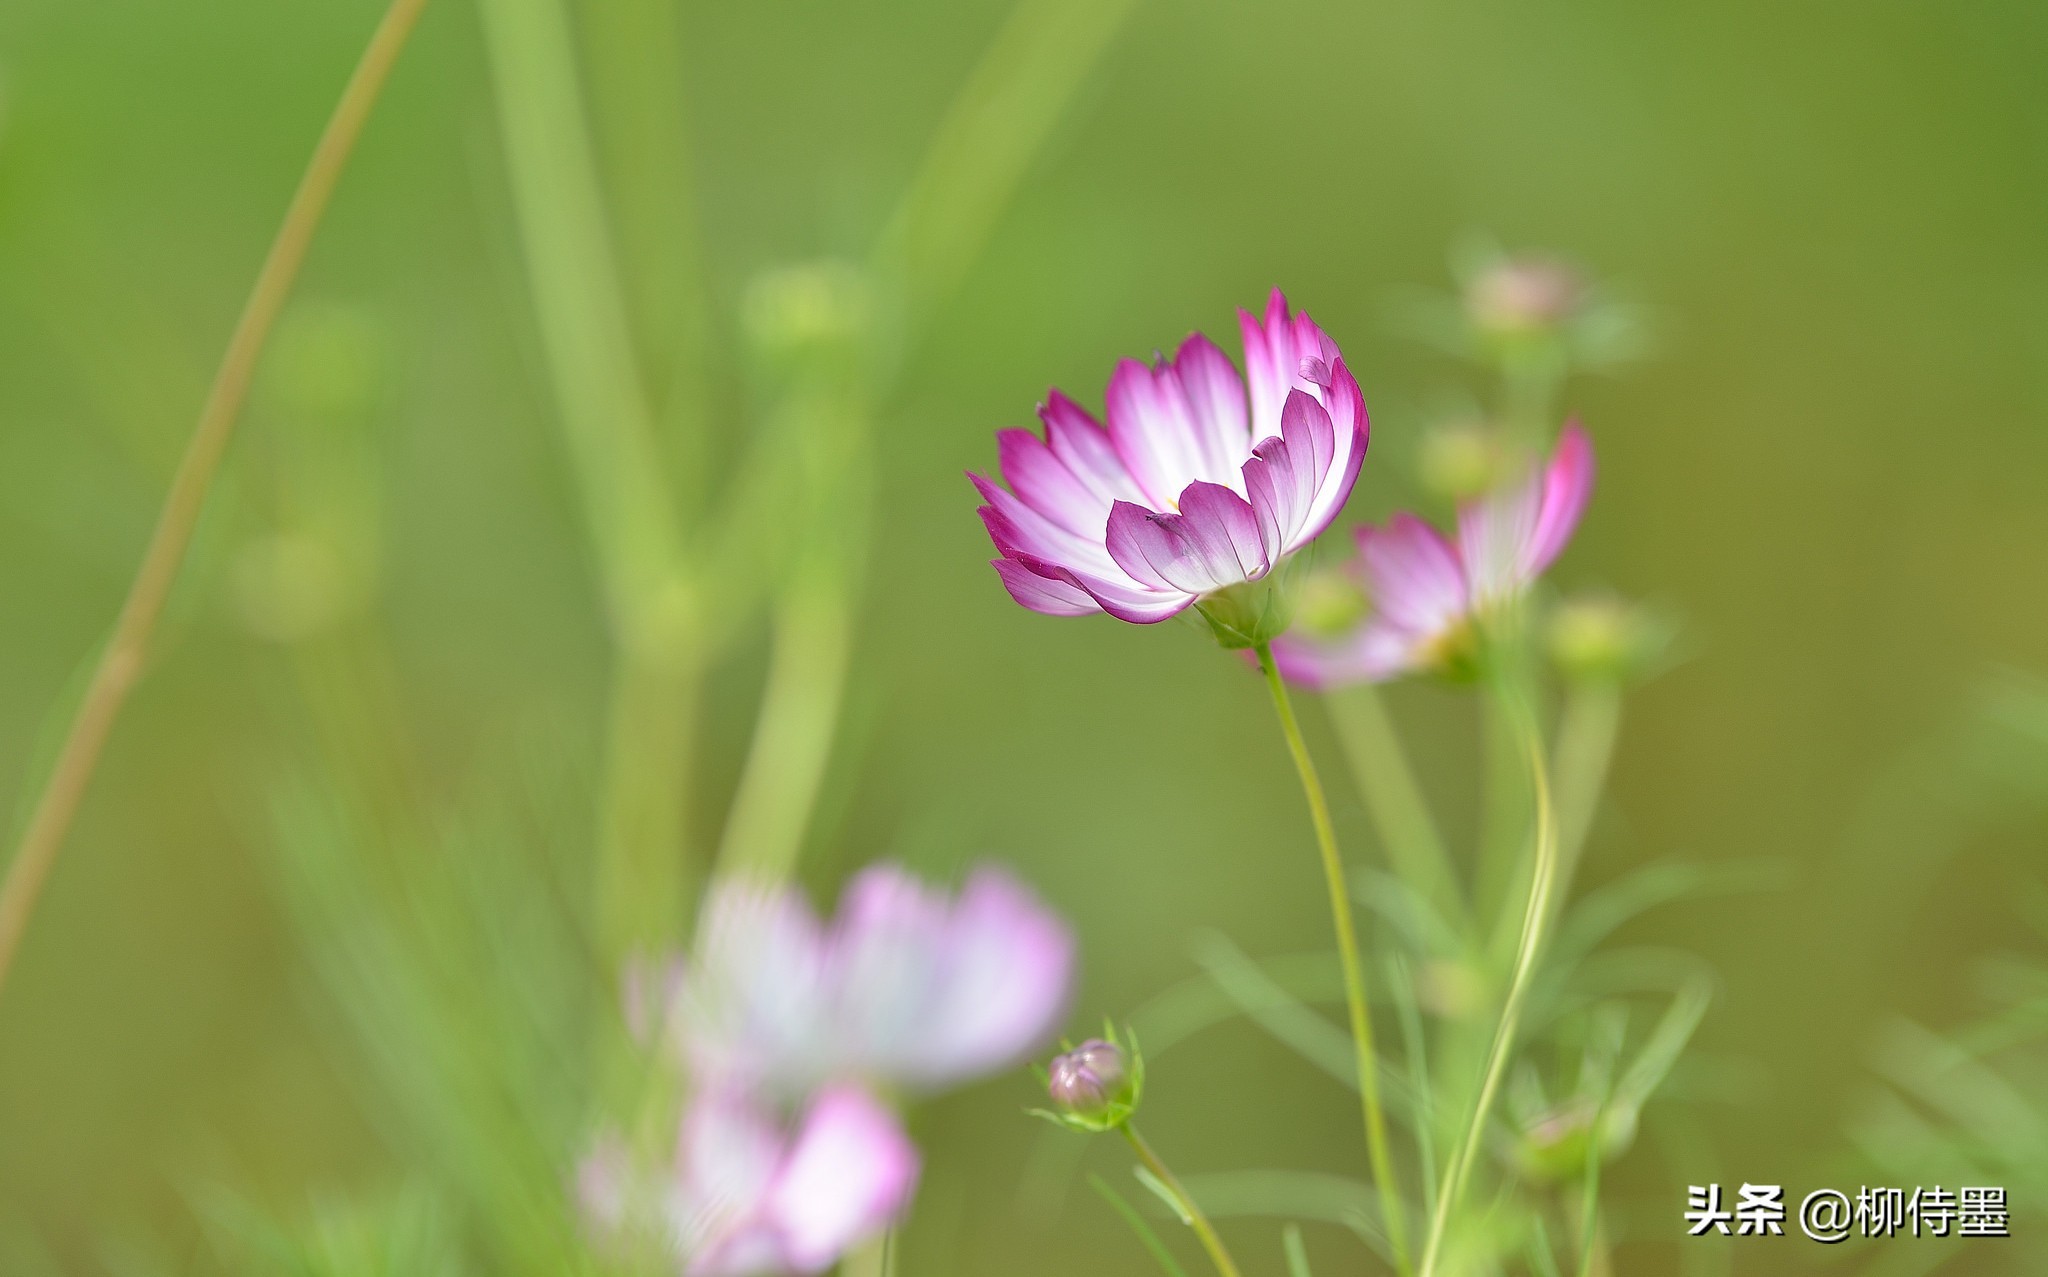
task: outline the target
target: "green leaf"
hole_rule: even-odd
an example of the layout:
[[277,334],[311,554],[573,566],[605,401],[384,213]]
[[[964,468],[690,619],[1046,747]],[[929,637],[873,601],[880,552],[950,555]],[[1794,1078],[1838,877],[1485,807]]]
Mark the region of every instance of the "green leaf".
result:
[[1185,1273],[1172,1257],[1171,1253],[1153,1229],[1124,1198],[1099,1175],[1091,1172],[1087,1177],[1090,1184],[1126,1222],[1168,1277],[1186,1277]]

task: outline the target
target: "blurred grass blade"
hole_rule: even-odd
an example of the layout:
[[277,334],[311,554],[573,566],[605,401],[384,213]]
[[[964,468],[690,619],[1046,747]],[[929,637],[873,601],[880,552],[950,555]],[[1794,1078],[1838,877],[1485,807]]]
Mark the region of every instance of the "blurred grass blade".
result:
[[1124,1198],[1098,1174],[1090,1172],[1087,1177],[1089,1183],[1125,1221],[1168,1277],[1186,1277],[1185,1273],[1177,1263],[1164,1243],[1152,1228]]
[[1368,683],[1332,694],[1328,699],[1333,723],[1388,856],[1402,880],[1438,914],[1464,923],[1466,907],[1453,865],[1378,688]]
[[1416,1142],[1422,1184],[1435,1184],[1437,1172],[1436,1147],[1436,1090],[1431,1084],[1426,1036],[1415,992],[1414,974],[1403,955],[1390,954],[1386,966],[1388,985],[1402,1035],[1404,1057],[1414,1108],[1410,1123],[1411,1133]]
[[0,987],[4,983],[25,928],[118,715],[147,660],[150,641],[183,561],[233,432],[267,338],[286,301],[343,170],[379,96],[424,7],[425,0],[392,0],[341,94],[294,193],[233,332],[126,599],[0,887]]
[[1184,1185],[1212,1218],[1252,1217],[1289,1219],[1331,1224],[1343,1227],[1371,1245],[1376,1252],[1386,1255],[1384,1234],[1378,1223],[1377,1191],[1367,1182],[1326,1173],[1276,1169],[1254,1169],[1208,1173],[1184,1178]]
[[[1144,1036],[1149,1056],[1157,1056],[1202,1031],[1246,1014],[1241,1003],[1219,987],[1212,976],[1204,974],[1169,987],[1140,1006],[1130,1019]],[[1305,1002],[1329,1002],[1341,1000],[1344,989],[1333,951],[1267,957],[1255,963],[1263,977],[1292,997]]]
[[1302,1234],[1298,1225],[1290,1223],[1284,1227],[1282,1235],[1283,1250],[1288,1268],[1288,1277],[1312,1277],[1311,1271]]
[[1091,73],[1137,0],[1021,0],[948,112],[912,186],[878,244],[874,258],[877,276],[899,289],[909,325],[915,329],[964,276],[1073,94]]
[[1315,1066],[1349,1087],[1356,1087],[1354,1048],[1348,1035],[1300,1003],[1262,973],[1241,951],[1222,937],[1212,934],[1196,940],[1195,959],[1244,1014]]
[[1714,988],[1708,980],[1696,979],[1685,986],[1677,995],[1615,1088],[1615,1104],[1639,1109],[1662,1083],[1697,1029],[1712,1001]]
[[1560,849],[1560,906],[1567,898],[1604,789],[1620,728],[1622,699],[1619,688],[1607,682],[1576,683],[1567,694],[1558,725],[1555,749]]
[[1786,881],[1782,864],[1758,859],[1711,865],[1670,862],[1647,865],[1585,894],[1561,919],[1550,962],[1565,966],[1591,952],[1618,928],[1646,911],[1667,904],[1719,895],[1772,890]]

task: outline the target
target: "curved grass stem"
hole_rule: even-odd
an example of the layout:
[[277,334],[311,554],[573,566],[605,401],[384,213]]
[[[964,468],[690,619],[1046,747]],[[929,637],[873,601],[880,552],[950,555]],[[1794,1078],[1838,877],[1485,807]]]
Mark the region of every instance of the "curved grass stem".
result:
[[1129,1143],[1140,1162],[1159,1185],[1172,1195],[1176,1208],[1195,1233],[1220,1277],[1241,1277],[1238,1268],[1213,1226],[1179,1181],[1151,1147],[1128,1122],[1117,1128]]
[[1558,830],[1543,747],[1532,707],[1515,698],[1505,707],[1528,760],[1537,826],[1530,889],[1510,983],[1482,1073],[1481,1084],[1463,1137],[1455,1148],[1435,1199],[1419,1277],[1434,1277],[1441,1259],[1450,1219],[1460,1204],[1504,1075],[1534,975],[1558,874]]
[[318,141],[238,319],[109,640],[96,665],[0,887],[0,981],[3,985],[33,910],[77,812],[112,728],[142,671],[150,643],[231,438],[265,343],[286,301],[341,174],[396,61],[425,6],[425,0],[392,0],[351,75]]
[[1381,1206],[1384,1225],[1397,1273],[1410,1272],[1403,1210],[1390,1154],[1379,1090],[1378,1068],[1363,970],[1350,901],[1348,883],[1323,788],[1301,731],[1284,683],[1266,643],[1254,648],[1308,803],[1326,879],[1343,974],[1369,1156]]

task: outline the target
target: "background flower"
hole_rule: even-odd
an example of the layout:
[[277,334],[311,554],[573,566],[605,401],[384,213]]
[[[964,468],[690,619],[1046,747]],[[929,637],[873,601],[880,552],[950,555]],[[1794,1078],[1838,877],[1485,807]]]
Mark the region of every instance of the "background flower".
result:
[[1582,515],[1593,482],[1594,464],[1590,441],[1578,422],[1566,426],[1548,464],[1519,481],[1460,508],[1455,543],[1412,514],[1398,513],[1382,527],[1359,527],[1353,571],[1371,601],[1372,613],[1349,634],[1332,640],[1289,635],[1274,643],[1274,658],[1290,681],[1316,687],[1390,679],[1410,672],[1451,669],[1470,656],[1473,622],[1522,594],[1562,551]]
[[1063,1011],[1073,971],[1074,943],[1067,927],[1022,884],[993,866],[974,870],[956,895],[936,889],[898,867],[882,863],[854,877],[829,928],[819,922],[797,888],[732,881],[719,884],[706,902],[697,949],[666,983],[669,1032],[697,1077],[783,1096],[802,1095],[831,1079],[863,1079],[886,1088],[928,1092],[964,1082],[1020,1061],[1051,1036]]
[[578,1174],[579,1199],[591,1225],[627,1244],[641,1241],[675,1254],[688,1277],[750,1277],[754,1274],[821,1272],[849,1249],[886,1228],[908,1206],[919,1175],[919,1155],[893,1112],[863,1089],[841,1086],[820,1092],[795,1123],[783,1123],[772,1109],[733,1091],[715,1088],[698,1093],[684,1118],[673,1164],[650,1171],[635,1167],[624,1144],[608,1139],[585,1160]]

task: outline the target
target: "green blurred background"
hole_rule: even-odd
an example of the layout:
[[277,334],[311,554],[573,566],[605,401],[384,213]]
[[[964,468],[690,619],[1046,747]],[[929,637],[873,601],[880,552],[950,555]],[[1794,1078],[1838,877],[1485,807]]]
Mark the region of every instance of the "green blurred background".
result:
[[[1234,351],[1232,311],[1279,283],[1340,341],[1374,408],[1375,440],[1352,510],[1372,517],[1413,498],[1414,442],[1466,375],[1396,330],[1404,289],[1448,286],[1448,246],[1474,231],[1567,254],[1656,316],[1653,357],[1570,389],[1601,450],[1600,490],[1558,578],[1654,598],[1683,618],[1689,659],[1633,698],[1588,881],[1655,857],[1781,861],[1784,889],[1663,911],[1636,935],[1707,955],[1727,981],[1697,1046],[1721,1085],[1699,1110],[1714,1138],[1691,1166],[1646,1138],[1616,1174],[1645,1242],[1675,1236],[1687,1180],[1831,1183],[1876,1024],[1900,1011],[1940,1025],[1967,1012],[1977,957],[2024,935],[2008,904],[2015,881],[2040,867],[2040,809],[1944,818],[1941,754],[1992,669],[2048,670],[2048,10],[2036,4],[1223,3],[1140,0],[878,411],[878,520],[844,723],[806,865],[819,888],[885,853],[940,873],[983,854],[1012,860],[1076,921],[1087,955],[1079,1025],[1189,976],[1192,938],[1218,928],[1255,955],[1319,945],[1327,919],[1297,794],[1256,681],[1188,630],[1049,620],[1017,609],[999,589],[962,469],[993,465],[995,427],[1020,424],[1052,383],[1095,405],[1112,363],[1207,329]],[[306,396],[283,369],[261,387],[146,681],[122,723],[0,1007],[0,1209],[83,1262],[103,1235],[187,1236],[183,1183],[224,1176],[281,1206],[376,1177],[392,1157],[370,1125],[276,894],[267,811],[280,760],[306,733],[283,649],[263,637],[237,584]],[[118,603],[232,319],[314,135],[378,10],[356,0],[7,0],[0,23],[0,769],[10,790]],[[611,656],[522,274],[476,11],[463,0],[432,5],[346,179],[299,288],[297,316],[348,315],[350,416],[380,527],[375,603],[427,792],[456,792],[509,732],[535,737],[569,793],[594,768]],[[730,441],[758,418],[734,318],[761,271],[866,252],[1006,9],[998,2],[682,4],[677,22],[695,223],[626,234],[628,248],[695,241],[712,321],[708,432]],[[1143,1256],[1093,1197],[1018,1194],[1039,1131],[1018,1117],[1030,1085],[1009,1077],[920,1113],[931,1168],[907,1250],[908,1273],[1138,1272]],[[1156,1063],[1148,1105],[1152,1136],[1184,1170],[1292,1164],[1363,1174],[1345,1094],[1253,1033],[1217,1030]],[[740,767],[765,659],[749,640],[711,678],[694,823],[709,837]],[[1392,697],[1446,811],[1469,802],[1474,733],[1463,697],[1405,686]],[[1794,1238],[1744,1253],[1739,1272],[1801,1271],[1821,1248]],[[1340,783],[1339,821],[1355,855],[1371,845],[1353,793]],[[1672,1247],[1645,1245],[1623,1271],[1669,1271]],[[1311,742],[1341,771],[1317,709]]]

